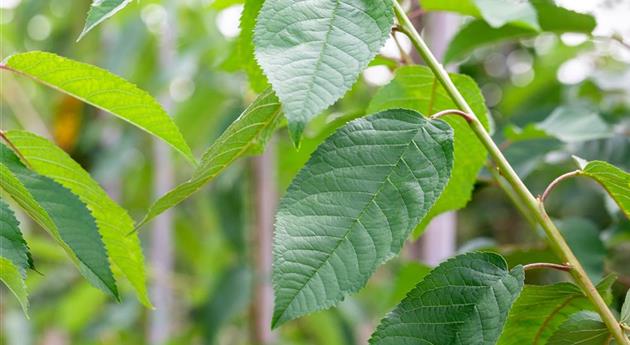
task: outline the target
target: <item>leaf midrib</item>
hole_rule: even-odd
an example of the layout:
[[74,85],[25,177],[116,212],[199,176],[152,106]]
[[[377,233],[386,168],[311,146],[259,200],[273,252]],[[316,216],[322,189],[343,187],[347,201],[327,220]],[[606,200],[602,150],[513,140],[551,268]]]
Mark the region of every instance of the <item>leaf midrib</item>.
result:
[[370,204],[374,202],[375,198],[379,195],[398,165],[404,160],[404,156],[412,145],[415,145],[415,139],[424,128],[425,127],[420,127],[402,152],[400,157],[395,164],[391,165],[391,169],[381,184],[370,199],[365,205],[359,214],[348,227],[348,229],[344,235],[340,238],[335,246],[313,273],[297,291],[286,306],[280,315],[277,316],[273,322],[274,327],[283,317],[286,312],[298,296],[312,279],[318,274],[320,270],[330,259],[342,243],[346,241],[349,235],[356,224],[366,212]]

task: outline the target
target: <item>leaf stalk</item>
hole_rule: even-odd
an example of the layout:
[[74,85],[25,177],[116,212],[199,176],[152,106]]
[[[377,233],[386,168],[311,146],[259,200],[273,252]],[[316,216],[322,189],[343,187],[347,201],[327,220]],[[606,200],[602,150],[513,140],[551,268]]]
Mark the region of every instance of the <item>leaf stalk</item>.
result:
[[527,210],[541,226],[546,233],[551,248],[561,260],[572,267],[571,275],[594,306],[614,338],[619,344],[630,345],[630,341],[625,335],[620,325],[602,297],[598,292],[575,255],[558,229],[548,216],[540,199],[536,199],[519,177],[484,127],[475,115],[473,110],[456,87],[443,66],[436,58],[413,25],[403,9],[396,0],[392,0],[396,16],[399,22],[401,31],[408,35],[414,46],[427,65],[431,69],[450,97],[460,110],[471,116],[471,121],[468,122],[472,130],[485,147],[495,163],[500,173],[512,187],[514,191]]

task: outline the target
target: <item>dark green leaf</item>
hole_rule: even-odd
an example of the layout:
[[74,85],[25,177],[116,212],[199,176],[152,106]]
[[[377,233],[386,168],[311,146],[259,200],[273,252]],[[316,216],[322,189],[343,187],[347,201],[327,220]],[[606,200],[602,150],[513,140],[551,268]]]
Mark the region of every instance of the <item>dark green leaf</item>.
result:
[[108,258],[101,238],[98,232],[94,219],[87,208],[77,197],[64,187],[47,177],[39,175],[27,169],[13,152],[4,145],[0,145],[2,176],[0,180],[0,186],[36,221],[44,220],[40,225],[50,232],[53,237],[64,247],[78,267],[80,271],[92,284],[118,299],[118,291],[109,264]]
[[92,29],[96,26],[116,13],[124,8],[132,0],[93,0],[93,2],[87,16],[85,26],[78,39],[79,40]]
[[[525,344],[544,345],[551,336],[570,315],[582,310],[592,310],[593,306],[577,286],[571,283],[560,283],[546,286],[526,285],[510,312],[508,320],[497,345],[520,345]],[[616,279],[613,275],[607,277],[598,284],[597,289],[606,299],[610,300],[610,288]]]
[[233,122],[217,140],[205,153],[198,168],[194,172],[190,180],[178,186],[159,199],[152,205],[144,218],[136,227],[139,228],[166,210],[183,201],[219,174],[228,166],[238,158],[248,154],[256,154],[262,151],[266,143],[280,122],[282,114],[280,104],[272,91],[268,89],[244,111],[238,119]]
[[85,203],[95,220],[110,258],[112,265],[118,267],[122,273],[133,285],[141,302],[147,306],[151,306],[146,287],[146,276],[144,258],[138,235],[128,235],[134,228],[134,222],[123,208],[114,202],[92,177],[76,162],[61,149],[45,139],[25,131],[9,131],[5,134],[31,165],[35,172],[48,177],[67,188]]
[[392,0],[323,0],[305,1],[283,0],[266,0],[258,18],[254,36],[256,58],[267,76],[283,105],[283,109],[288,120],[293,141],[297,145],[307,122],[334,103],[348,91],[385,42],[393,24]]
[[452,129],[442,121],[430,122],[415,111],[398,109],[386,111],[350,122],[321,144],[292,183],[280,204],[276,219],[273,280],[276,299],[273,321],[274,326],[314,311],[328,308],[362,287],[380,264],[398,253],[409,233],[426,214],[439,197],[449,179],[453,162],[453,146]]
[[[439,199],[414,233],[416,235],[420,234],[431,219],[441,213],[462,208],[469,202],[478,173],[485,163],[486,159],[486,150],[463,118],[456,116],[446,116],[445,121],[454,129],[455,161],[452,175],[445,190]],[[405,108],[415,110],[426,116],[444,110],[457,108],[447,93],[434,76],[429,68],[422,66],[411,66],[398,69],[394,78],[390,83],[379,90],[372,100],[368,108],[368,112],[374,112],[394,108]],[[474,81],[466,75],[451,74],[451,78],[480,120],[488,128],[488,112],[482,94]]]
[[370,340],[370,345],[432,344],[493,345],[499,337],[511,306],[523,288],[524,274],[522,266],[518,266],[510,271],[505,260],[499,254],[475,252],[458,256],[441,264],[411,291],[398,307],[383,320]]
[[24,277],[27,268],[33,268],[32,261],[29,250],[25,241],[19,228],[19,223],[13,212],[5,202],[0,198],[0,255],[13,263],[20,271]]

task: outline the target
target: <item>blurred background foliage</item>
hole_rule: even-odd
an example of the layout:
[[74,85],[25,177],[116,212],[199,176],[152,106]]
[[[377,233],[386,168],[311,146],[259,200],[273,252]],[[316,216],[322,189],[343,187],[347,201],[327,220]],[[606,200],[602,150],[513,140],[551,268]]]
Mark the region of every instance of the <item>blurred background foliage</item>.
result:
[[[571,156],[608,161],[628,171],[630,162],[630,2],[622,0],[582,2],[562,1],[567,7],[595,13],[599,24],[593,35],[544,33],[523,40],[510,40],[478,49],[458,63],[460,72],[472,76],[481,87],[494,119],[494,135],[530,188],[538,194],[559,174],[575,169]],[[77,42],[90,2],[63,0],[0,0],[0,57],[29,50],[42,50],[101,66],[133,82],[170,105],[169,110],[192,148],[199,156],[255,97],[242,70],[237,47],[241,0],[133,1],[127,8]],[[252,272],[255,241],[253,160],[242,159],[199,193],[175,209],[173,227],[175,262],[170,282],[174,298],[170,344],[251,344],[255,342],[251,313],[256,302],[252,293],[259,282]],[[23,128],[50,138],[82,164],[131,215],[138,220],[154,199],[151,183],[155,173],[149,136],[102,112],[22,78],[0,72],[2,80],[0,96],[3,129]],[[0,343],[14,345],[55,344],[147,344],[151,311],[141,306],[127,287],[119,304],[84,282],[58,247],[31,222],[19,215],[40,274],[30,274],[27,283],[31,297],[30,319],[26,319],[15,300],[2,290]],[[630,224],[598,186],[588,180],[574,179],[561,184],[547,202],[549,214],[557,219],[569,242],[596,282],[613,270],[621,276],[614,288],[617,304],[622,293],[630,287]],[[430,268],[418,261],[413,239],[409,241],[402,255],[380,268],[364,289],[335,308],[287,324],[274,334],[276,344],[365,344],[376,324]],[[532,228],[485,172],[481,174],[469,207],[458,212],[457,245],[459,253],[479,249],[496,250],[507,256],[510,265],[557,260]],[[301,149],[296,152],[285,130],[280,130],[271,148],[277,152],[277,191],[280,196],[313,150],[340,125],[362,114],[378,87],[387,83],[401,56],[393,40],[345,98],[308,125]],[[174,36],[175,59],[165,66],[159,58],[165,44],[163,26],[170,16],[168,29]],[[568,279],[561,272],[528,272],[528,283],[547,283]],[[187,180],[191,170],[181,158],[172,156],[176,182]],[[140,233],[145,245],[151,229],[147,229]],[[401,38],[402,50],[410,51],[410,43]]]

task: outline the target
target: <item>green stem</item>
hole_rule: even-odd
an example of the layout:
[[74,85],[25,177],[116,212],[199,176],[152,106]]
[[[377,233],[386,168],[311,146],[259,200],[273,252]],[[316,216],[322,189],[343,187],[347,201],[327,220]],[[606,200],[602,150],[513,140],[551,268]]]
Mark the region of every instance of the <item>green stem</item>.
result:
[[402,31],[408,35],[420,55],[442,85],[459,109],[470,115],[472,119],[469,123],[472,130],[485,147],[495,163],[500,173],[511,186],[516,195],[528,212],[541,226],[547,235],[550,246],[563,262],[572,268],[570,273],[583,292],[595,307],[609,330],[619,344],[630,345],[630,341],[625,335],[620,325],[591,281],[580,263],[555,225],[548,216],[541,202],[535,198],[516,173],[489,134],[475,115],[471,108],[457,88],[442,65],[434,56],[413,25],[400,5],[396,0],[392,0],[399,23]]

